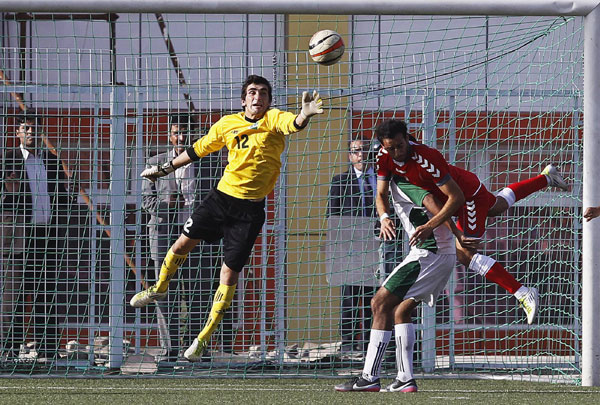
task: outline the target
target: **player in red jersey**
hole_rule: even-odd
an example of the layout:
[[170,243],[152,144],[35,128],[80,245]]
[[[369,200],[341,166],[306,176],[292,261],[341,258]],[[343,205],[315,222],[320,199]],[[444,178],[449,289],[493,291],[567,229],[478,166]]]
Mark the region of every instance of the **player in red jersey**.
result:
[[[413,245],[429,237],[434,229],[445,222],[453,216],[457,216],[457,225],[466,237],[482,238],[486,228],[486,218],[500,215],[516,202],[535,192],[547,187],[557,187],[566,191],[568,186],[554,165],[548,165],[540,175],[508,186],[495,196],[488,191],[475,174],[447,163],[440,151],[419,143],[409,136],[406,124],[401,120],[392,119],[384,122],[377,127],[376,135],[382,146],[378,155],[378,179],[376,204],[381,223],[381,234],[384,239],[391,239],[395,234],[394,223],[387,218],[389,210],[389,183],[394,176],[399,176],[433,194],[443,205],[442,209],[426,223],[418,227],[408,243]],[[536,288],[523,286],[499,263],[490,257],[479,253],[474,249],[462,244],[462,239],[457,239],[457,258],[465,266],[504,288],[516,297],[526,312],[528,325],[532,323],[537,313],[538,301],[538,292]]]

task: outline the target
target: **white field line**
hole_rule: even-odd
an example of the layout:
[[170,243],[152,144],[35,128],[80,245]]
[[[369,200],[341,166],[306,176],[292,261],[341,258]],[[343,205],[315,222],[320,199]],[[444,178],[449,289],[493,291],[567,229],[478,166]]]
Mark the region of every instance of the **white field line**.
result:
[[[172,391],[273,391],[313,391],[320,389],[308,383],[303,385],[297,385],[281,387],[235,387],[219,385],[215,386],[205,385],[201,387],[143,387],[144,390],[159,391],[165,392]],[[478,390],[466,389],[468,390],[426,389],[419,389],[419,392],[434,393],[451,393],[455,394],[482,393],[501,393],[520,394],[563,393],[586,394],[600,394],[600,390],[579,390],[575,389],[563,390],[491,390],[486,389]],[[96,392],[103,391],[138,391],[141,387],[84,387],[62,386],[0,386],[0,391],[18,391],[20,394],[27,390],[38,390],[57,391],[92,391]],[[323,391],[328,391],[333,389],[333,384],[331,388],[321,389]]]

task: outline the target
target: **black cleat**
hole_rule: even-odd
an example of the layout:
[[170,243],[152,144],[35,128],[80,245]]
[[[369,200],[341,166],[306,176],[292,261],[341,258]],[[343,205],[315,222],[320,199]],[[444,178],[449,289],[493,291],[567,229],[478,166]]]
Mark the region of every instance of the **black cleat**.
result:
[[416,382],[414,379],[410,379],[409,381],[405,382],[395,379],[393,383],[386,388],[386,392],[402,392],[406,393],[413,392],[417,392],[418,390]]
[[359,391],[368,392],[379,392],[381,388],[380,382],[379,378],[372,382],[368,381],[361,376],[359,377],[354,377],[350,380],[344,383],[335,386],[335,390],[341,392]]

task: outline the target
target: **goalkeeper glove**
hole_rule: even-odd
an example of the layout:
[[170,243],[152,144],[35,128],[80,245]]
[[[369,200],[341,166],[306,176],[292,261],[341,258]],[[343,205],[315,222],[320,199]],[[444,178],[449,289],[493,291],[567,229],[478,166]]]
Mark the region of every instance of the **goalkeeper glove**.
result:
[[302,93],[302,108],[300,114],[304,120],[318,114],[323,114],[322,100],[318,92],[314,90],[312,95],[306,91]]
[[157,178],[166,176],[176,170],[174,166],[172,161],[164,163],[160,165],[153,166],[146,169],[141,173],[141,176],[144,177],[153,182],[155,182]]

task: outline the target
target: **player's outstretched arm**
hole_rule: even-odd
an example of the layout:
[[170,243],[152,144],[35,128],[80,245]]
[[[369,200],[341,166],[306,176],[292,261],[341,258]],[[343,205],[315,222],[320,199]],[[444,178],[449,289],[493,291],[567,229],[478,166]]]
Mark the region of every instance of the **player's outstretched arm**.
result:
[[174,159],[168,162],[147,168],[140,175],[153,182],[155,182],[158,178],[163,177],[175,171],[176,169],[189,163],[192,161],[186,150]]
[[452,178],[443,185],[438,188],[447,195],[448,199],[440,211],[431,218],[427,223],[416,228],[416,229],[409,241],[409,245],[413,246],[426,239],[432,234],[433,230],[450,219],[453,214],[464,204],[465,200],[464,194],[456,182]]
[[302,92],[302,107],[300,112],[297,116],[295,121],[297,126],[300,128],[304,128],[308,123],[311,117],[318,114],[322,114],[324,110],[322,107],[323,103],[321,98],[318,92],[315,89],[311,95],[308,91]]
[[585,211],[583,215],[583,216],[586,220],[586,222],[588,222],[597,217],[600,216],[600,206],[596,206],[598,207],[588,207]]
[[396,233],[395,224],[389,217],[390,206],[389,205],[389,181],[377,179],[376,208],[378,213],[381,226],[380,229],[380,238],[384,240],[394,240]]

